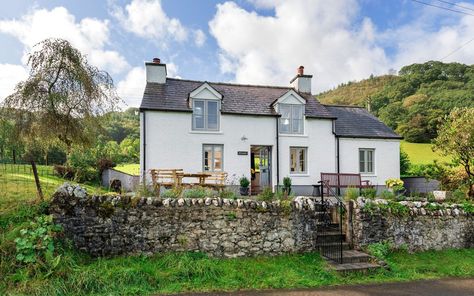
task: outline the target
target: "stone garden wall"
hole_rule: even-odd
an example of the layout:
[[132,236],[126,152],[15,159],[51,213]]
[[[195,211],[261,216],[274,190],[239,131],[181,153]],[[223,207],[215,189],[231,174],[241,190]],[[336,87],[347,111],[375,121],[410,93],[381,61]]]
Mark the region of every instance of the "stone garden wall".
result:
[[[351,233],[353,245],[357,248],[362,248],[369,244],[389,240],[397,247],[407,246],[410,251],[431,250],[429,249],[470,248],[474,247],[474,214],[466,213],[462,205],[448,205],[425,202],[411,202],[401,201],[394,211],[393,207],[388,207],[385,200],[370,201],[359,198],[348,207],[352,209],[352,229]],[[381,206],[382,210],[377,206]]]
[[234,200],[216,198],[194,199],[180,199],[132,198],[124,196],[90,196],[81,188],[65,184],[54,194],[50,209],[55,218],[56,223],[62,224],[68,237],[72,239],[76,247],[95,256],[141,253],[152,253],[172,251],[200,251],[215,256],[229,257],[263,255],[274,255],[286,252],[303,252],[315,250],[317,215],[314,210],[315,205],[311,198],[298,198],[291,202],[260,202],[240,199]]

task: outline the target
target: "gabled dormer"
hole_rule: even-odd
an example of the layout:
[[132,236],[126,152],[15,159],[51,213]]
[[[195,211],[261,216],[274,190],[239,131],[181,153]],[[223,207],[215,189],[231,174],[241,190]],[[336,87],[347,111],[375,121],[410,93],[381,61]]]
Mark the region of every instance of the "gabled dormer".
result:
[[192,129],[196,131],[218,131],[220,128],[220,116],[221,104],[223,97],[223,95],[213,88],[209,83],[206,82],[191,92],[190,91],[188,99],[189,101],[189,106],[193,109],[192,122]]
[[304,126],[305,112],[306,100],[302,97],[294,90],[290,90],[279,98],[272,104],[278,114],[280,114],[279,125],[279,133],[284,134],[304,134]]

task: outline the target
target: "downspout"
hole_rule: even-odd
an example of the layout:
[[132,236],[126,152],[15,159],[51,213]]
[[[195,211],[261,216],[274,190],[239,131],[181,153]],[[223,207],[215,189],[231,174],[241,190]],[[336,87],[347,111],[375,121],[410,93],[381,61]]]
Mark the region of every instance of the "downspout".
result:
[[279,168],[279,116],[277,116],[276,119],[276,159],[276,166],[277,184],[277,190],[279,190],[280,183]]
[[[340,174],[340,139],[338,135],[336,134],[335,129],[335,120],[333,120],[333,128],[332,126],[334,137],[335,135],[336,143],[336,173],[339,174]],[[340,187],[338,185],[337,191],[337,193],[340,197],[341,192],[340,191]]]
[[142,183],[143,181],[144,186],[146,186],[146,113],[147,112],[143,111],[142,122],[143,140],[143,144],[142,142],[143,148],[143,167],[142,169],[143,177]]

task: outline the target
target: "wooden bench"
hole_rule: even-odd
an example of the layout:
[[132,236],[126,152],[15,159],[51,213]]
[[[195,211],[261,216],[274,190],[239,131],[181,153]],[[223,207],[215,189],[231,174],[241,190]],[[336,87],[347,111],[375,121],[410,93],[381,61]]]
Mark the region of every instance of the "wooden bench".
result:
[[152,182],[155,192],[159,195],[160,190],[162,186],[166,188],[173,187],[177,187],[181,186],[183,171],[182,169],[151,169],[150,172],[152,178]]
[[220,191],[224,189],[226,185],[225,183],[227,179],[228,174],[225,172],[210,172],[210,176],[205,179],[205,183],[204,186],[212,188],[218,191]]
[[362,180],[361,174],[349,173],[321,173],[321,185],[324,195],[330,195],[330,193],[335,194],[335,191],[331,190],[334,188],[336,189],[349,188],[356,188],[360,189],[369,188],[373,188],[374,186],[370,184],[370,180]]

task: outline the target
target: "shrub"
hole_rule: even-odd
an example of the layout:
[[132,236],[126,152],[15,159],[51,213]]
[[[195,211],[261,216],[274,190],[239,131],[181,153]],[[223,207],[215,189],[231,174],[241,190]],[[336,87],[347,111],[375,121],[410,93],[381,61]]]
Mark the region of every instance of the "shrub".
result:
[[91,167],[85,167],[87,168],[82,168],[76,169],[74,180],[76,182],[82,183],[87,182],[95,182],[93,183],[99,182],[99,176],[97,170]]
[[184,190],[183,193],[183,197],[186,198],[202,198],[209,197],[214,195],[212,191],[212,190],[202,187],[195,187],[193,188]]
[[54,174],[62,178],[70,180],[73,180],[75,176],[75,171],[72,167],[61,165],[54,165],[53,170],[54,170]]
[[359,189],[351,187],[348,187],[344,193],[344,199],[347,201],[351,200],[355,200],[360,196],[359,191]]
[[292,193],[291,192],[292,181],[290,177],[286,177],[284,178],[283,179],[283,185],[284,191],[288,194]]
[[220,197],[224,199],[236,199],[237,197],[237,193],[229,189],[226,188],[219,192],[219,197]]
[[369,254],[375,257],[380,260],[386,260],[387,257],[393,249],[393,245],[391,242],[387,241],[382,241],[384,242],[375,243],[368,245],[367,250]]
[[376,197],[377,193],[377,189],[375,188],[363,188],[361,191],[361,195],[364,197],[368,198],[373,199]]
[[261,201],[269,201],[273,200],[274,196],[274,194],[271,188],[269,187],[265,187],[261,193],[257,196],[257,199]]
[[111,160],[106,158],[102,158],[97,161],[97,167],[100,175],[101,173],[107,169],[115,167],[117,165]]
[[461,207],[462,207],[462,208],[465,212],[470,214],[474,214],[474,204],[471,202],[467,201],[463,203]]
[[385,183],[387,187],[388,188],[392,188],[403,187],[404,183],[401,179],[395,178],[390,178],[386,180]]
[[383,190],[380,194],[380,198],[388,200],[391,200],[395,198],[395,194],[392,192],[388,190]]
[[246,188],[250,185],[250,182],[247,177],[244,176],[240,178],[239,182],[241,187]]
[[16,260],[24,264],[33,264],[37,263],[41,266],[50,267],[55,267],[59,262],[59,256],[55,256],[55,237],[62,231],[62,227],[53,223],[53,219],[51,215],[48,216],[44,215],[37,217],[34,222],[30,222],[29,226],[20,230],[20,236],[15,239],[14,241],[16,245]]
[[182,189],[177,187],[174,187],[174,188],[164,191],[161,195],[162,198],[178,198],[180,197],[182,193]]

